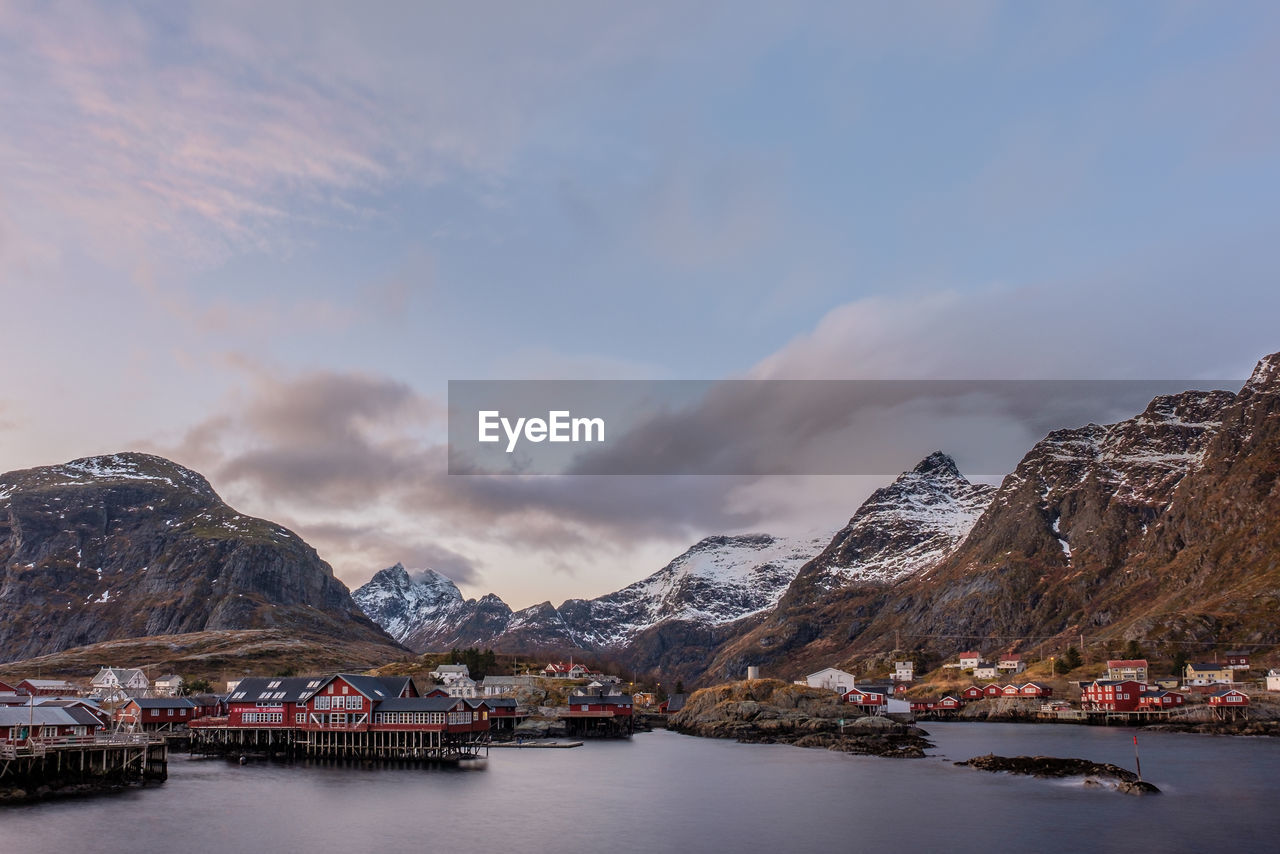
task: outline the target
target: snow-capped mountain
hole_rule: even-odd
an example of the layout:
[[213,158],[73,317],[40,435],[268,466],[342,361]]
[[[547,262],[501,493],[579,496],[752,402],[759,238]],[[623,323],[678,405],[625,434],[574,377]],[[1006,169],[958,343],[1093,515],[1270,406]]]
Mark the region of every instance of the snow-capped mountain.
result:
[[513,613],[496,595],[465,601],[453,582],[432,570],[416,580],[400,565],[383,570],[352,595],[367,614],[399,641],[420,650],[479,645],[508,649],[575,648],[598,651],[621,648],[640,633],[664,623],[682,621],[709,627],[724,625],[772,608],[803,564],[819,551],[829,536],[786,538],[754,534],[738,536],[707,537],[651,576],[614,593],[590,600],[569,600],[557,608],[547,601]]
[[744,663],[763,664],[785,659],[820,660],[825,654],[828,633],[849,630],[849,622],[838,618],[847,600],[863,596],[876,597],[898,582],[927,573],[952,554],[964,540],[993,498],[994,487],[968,482],[948,455],[936,451],[887,486],[875,491],[815,558],[804,565],[772,611],[756,624],[745,627],[721,646],[711,669],[728,674],[738,672]]
[[654,574],[619,591],[591,600],[569,600],[558,611],[579,640],[600,648],[622,646],[644,630],[668,621],[685,621],[707,626],[720,626],[773,608],[802,565],[820,551],[830,535],[784,538],[761,533],[737,536],[713,536],[702,540]]
[[889,485],[874,492],[811,565],[804,568],[799,582],[813,595],[858,584],[890,584],[917,573],[927,571],[949,554],[968,534],[993,497],[995,487],[972,483],[962,476],[953,460],[943,452],[935,452]]
[[353,592],[353,598],[365,613],[398,641],[405,642],[412,632],[435,623],[439,627],[458,619],[466,604],[460,591],[451,580],[430,569],[412,578],[401,562],[376,573],[370,581]]

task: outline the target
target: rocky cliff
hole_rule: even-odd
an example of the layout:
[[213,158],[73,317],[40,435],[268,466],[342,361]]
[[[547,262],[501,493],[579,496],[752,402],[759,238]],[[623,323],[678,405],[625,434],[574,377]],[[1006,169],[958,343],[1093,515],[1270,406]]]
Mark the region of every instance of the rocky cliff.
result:
[[239,514],[225,504],[201,475],[158,456],[129,453],[78,459],[66,464],[0,474],[0,658],[12,661],[111,639],[223,629],[274,628],[385,645],[391,655],[399,650],[392,640],[360,611],[328,565],[294,533],[273,523]]

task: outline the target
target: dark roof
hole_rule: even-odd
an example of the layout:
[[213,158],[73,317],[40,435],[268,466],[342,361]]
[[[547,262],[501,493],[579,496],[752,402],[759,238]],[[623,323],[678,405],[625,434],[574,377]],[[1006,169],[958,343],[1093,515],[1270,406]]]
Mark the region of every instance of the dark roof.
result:
[[681,710],[685,705],[687,698],[687,694],[672,694],[667,700],[667,712],[673,712]]
[[[344,673],[336,675],[323,681],[326,685],[335,678],[341,678],[357,691],[369,699],[376,701],[382,701],[398,697],[401,689],[390,684],[382,678],[378,677]],[[399,679],[391,679],[392,682],[399,682]]]
[[1196,670],[1219,670],[1224,669],[1228,666],[1225,663],[1221,664],[1214,662],[1195,662],[1188,665]]
[[452,710],[460,703],[467,707],[466,701],[451,697],[415,697],[413,698],[392,698],[380,701],[375,710],[379,712],[446,712]]
[[504,697],[491,697],[484,698],[479,702],[491,708],[515,708],[519,705],[514,698]]
[[375,678],[381,683],[386,691],[393,696],[399,697],[407,688],[409,688],[409,696],[417,696],[418,692],[410,677],[406,676],[381,676]]
[[160,698],[130,698],[129,702],[137,704],[140,709],[147,709],[188,708],[194,709],[195,705],[189,700],[183,697],[162,697]]
[[576,696],[570,697],[568,701],[570,705],[632,705],[632,695],[622,695],[606,695]]
[[249,677],[242,680],[228,696],[228,702],[272,702],[283,703],[288,702],[299,703],[310,697],[320,687],[328,681],[325,677]]
[[84,706],[75,705],[65,707],[65,711],[75,720],[77,724],[82,725],[99,728],[103,727],[103,721],[88,708]]
[[1244,692],[1236,688],[1227,688],[1209,695],[1212,697],[1223,697],[1229,694],[1236,693],[1244,695]]

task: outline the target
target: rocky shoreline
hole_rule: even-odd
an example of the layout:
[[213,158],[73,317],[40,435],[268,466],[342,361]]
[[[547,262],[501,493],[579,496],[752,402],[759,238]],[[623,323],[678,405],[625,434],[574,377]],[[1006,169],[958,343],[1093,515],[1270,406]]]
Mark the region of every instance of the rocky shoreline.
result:
[[42,784],[25,788],[21,786],[0,788],[0,806],[25,804],[48,800],[113,793],[160,784],[156,781],[138,781],[126,783],[125,782],[82,782],[59,785]]
[[1161,792],[1156,786],[1140,779],[1137,774],[1119,766],[1080,759],[1043,756],[1021,756],[1007,757],[989,754],[954,763],[958,766],[968,767],[993,773],[1008,773],[1046,778],[1062,778],[1085,777],[1085,785],[1101,786],[1106,781],[1114,781],[1112,787],[1120,792],[1137,795],[1154,794]]
[[882,717],[862,716],[831,692],[772,680],[752,680],[716,686],[696,692],[668,724],[671,730],[700,737],[733,739],[745,743],[782,743],[802,747],[828,749],[852,754],[899,758],[923,758],[927,749],[933,747],[924,730]]

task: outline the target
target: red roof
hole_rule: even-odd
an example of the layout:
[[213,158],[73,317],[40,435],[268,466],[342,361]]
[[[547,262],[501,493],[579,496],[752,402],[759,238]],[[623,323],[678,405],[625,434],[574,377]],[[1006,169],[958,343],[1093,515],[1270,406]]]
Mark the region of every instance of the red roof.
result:
[[1117,668],[1133,668],[1137,667],[1148,668],[1148,661],[1144,659],[1137,659],[1135,660],[1108,660],[1107,665],[1108,669]]
[[980,653],[975,651],[967,651],[959,654],[959,658],[980,658]]

